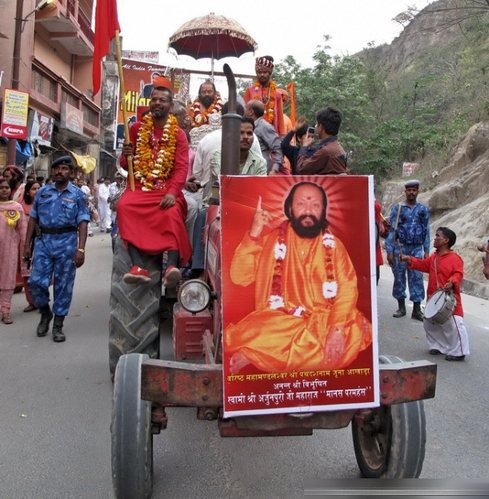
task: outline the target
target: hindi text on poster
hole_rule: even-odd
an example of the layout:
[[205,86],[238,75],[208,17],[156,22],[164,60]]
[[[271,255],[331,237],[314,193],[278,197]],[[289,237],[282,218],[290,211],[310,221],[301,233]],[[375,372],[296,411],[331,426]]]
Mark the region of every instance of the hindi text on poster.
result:
[[225,416],[293,412],[306,412],[378,406],[378,379],[376,302],[372,178],[364,176],[284,177],[268,177],[222,176],[221,182],[222,255],[223,265],[223,330],[224,406]]

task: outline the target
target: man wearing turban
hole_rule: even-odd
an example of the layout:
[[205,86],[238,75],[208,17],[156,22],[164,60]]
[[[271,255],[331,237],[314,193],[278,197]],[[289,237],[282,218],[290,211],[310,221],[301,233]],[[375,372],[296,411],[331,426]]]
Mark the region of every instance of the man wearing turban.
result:
[[244,99],[246,103],[253,99],[261,100],[265,107],[265,112],[263,117],[266,121],[274,126],[279,136],[284,136],[286,133],[284,122],[283,104],[282,93],[277,87],[276,83],[270,79],[274,68],[273,57],[269,56],[257,57],[255,67],[257,78],[253,85],[247,88],[244,95]]

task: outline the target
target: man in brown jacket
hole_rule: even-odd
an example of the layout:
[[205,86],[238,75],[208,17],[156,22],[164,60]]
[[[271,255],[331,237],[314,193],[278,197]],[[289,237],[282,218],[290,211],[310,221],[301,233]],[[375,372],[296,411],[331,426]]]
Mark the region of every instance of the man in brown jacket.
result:
[[297,168],[297,174],[302,175],[332,175],[349,174],[350,172],[347,166],[347,160],[345,152],[338,140],[337,136],[341,123],[341,113],[334,109],[328,107],[319,111],[316,116],[316,131],[320,141],[318,147],[312,147],[314,137],[308,134],[304,135],[298,157]]

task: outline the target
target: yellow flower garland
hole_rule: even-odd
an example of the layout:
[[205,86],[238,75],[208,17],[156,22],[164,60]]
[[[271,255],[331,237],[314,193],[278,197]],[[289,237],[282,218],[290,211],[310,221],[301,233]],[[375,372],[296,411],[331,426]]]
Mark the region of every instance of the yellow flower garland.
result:
[[259,93],[261,85],[259,81],[255,81],[254,85],[255,89],[255,94],[254,99],[260,100],[261,99],[265,106],[265,112],[263,117],[268,123],[273,124],[276,92],[276,84],[274,81],[270,80],[268,100],[266,101],[261,97]]
[[149,112],[143,119],[138,132],[138,136],[136,144],[136,153],[134,157],[134,177],[140,181],[143,191],[160,190],[166,188],[166,180],[169,178],[174,166],[178,128],[178,124],[176,119],[171,113],[169,116],[163,130],[163,134],[161,139],[157,139],[154,134],[154,124],[152,115]]
[[217,93],[211,106],[202,113],[201,114],[200,100],[199,98],[195,99],[189,111],[192,123],[192,127],[198,127],[204,124],[208,124],[208,116],[211,114],[219,114],[224,104],[218,93]]

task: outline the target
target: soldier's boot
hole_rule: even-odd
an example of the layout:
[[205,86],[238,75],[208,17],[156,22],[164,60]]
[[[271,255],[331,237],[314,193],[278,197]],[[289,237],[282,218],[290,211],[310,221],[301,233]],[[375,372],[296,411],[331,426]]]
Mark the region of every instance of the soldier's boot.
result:
[[405,301],[403,298],[402,300],[398,300],[398,309],[393,315],[393,317],[398,318],[402,317],[406,315],[406,310]]
[[53,332],[52,330],[53,337],[53,341],[56,342],[62,342],[66,339],[64,334],[62,330],[63,328],[63,324],[65,316],[61,316],[55,315],[53,325]]
[[40,307],[41,317],[40,321],[37,327],[37,336],[42,337],[46,336],[47,332],[48,332],[50,323],[53,317],[53,314],[50,309],[49,305],[44,307]]
[[421,303],[419,302],[413,302],[413,306],[412,319],[418,320],[419,321],[423,321],[424,317],[420,307]]

